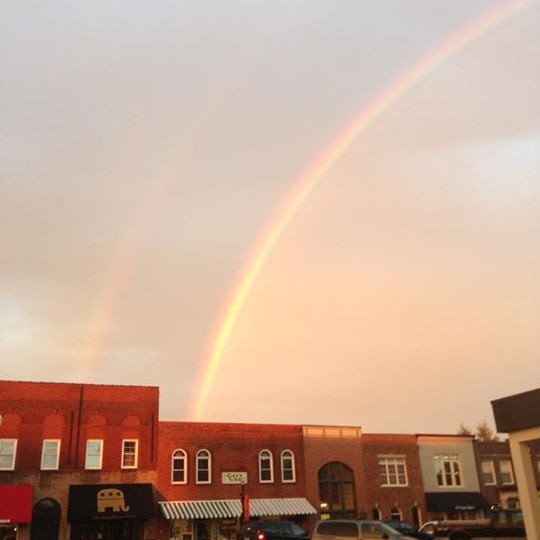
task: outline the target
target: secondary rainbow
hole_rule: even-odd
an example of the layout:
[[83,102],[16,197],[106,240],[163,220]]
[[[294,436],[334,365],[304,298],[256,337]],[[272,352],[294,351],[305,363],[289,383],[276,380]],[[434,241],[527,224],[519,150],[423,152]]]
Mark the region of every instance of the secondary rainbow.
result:
[[202,362],[202,367],[192,400],[189,416],[196,420],[202,420],[210,391],[215,379],[223,354],[240,313],[254,285],[261,270],[279,239],[327,172],[367,128],[416,84],[451,57],[501,24],[537,3],[537,0],[515,0],[505,3],[461,28],[435,50],[429,53],[393,82],[364,109],[354,119],[302,173],[258,239],[246,260],[239,274],[239,278],[231,289],[218,320],[217,330],[213,334]]

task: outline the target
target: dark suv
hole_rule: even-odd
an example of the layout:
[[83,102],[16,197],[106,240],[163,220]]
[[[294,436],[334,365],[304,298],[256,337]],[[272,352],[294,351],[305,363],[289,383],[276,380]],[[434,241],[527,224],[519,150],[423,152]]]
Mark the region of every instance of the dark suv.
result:
[[251,521],[242,525],[237,535],[237,540],[309,540],[309,536],[305,530],[297,524],[291,521],[279,520],[281,521]]

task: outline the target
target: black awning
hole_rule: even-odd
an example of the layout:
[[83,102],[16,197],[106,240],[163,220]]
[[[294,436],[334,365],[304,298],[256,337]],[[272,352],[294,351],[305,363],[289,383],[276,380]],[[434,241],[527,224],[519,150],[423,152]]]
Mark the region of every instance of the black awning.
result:
[[147,519],[154,518],[156,506],[153,488],[152,484],[98,484],[94,485],[71,485],[69,491],[68,514],[68,521],[73,522],[118,519]]
[[446,492],[444,493],[426,493],[426,506],[429,511],[452,511],[489,509],[491,504],[478,492]]

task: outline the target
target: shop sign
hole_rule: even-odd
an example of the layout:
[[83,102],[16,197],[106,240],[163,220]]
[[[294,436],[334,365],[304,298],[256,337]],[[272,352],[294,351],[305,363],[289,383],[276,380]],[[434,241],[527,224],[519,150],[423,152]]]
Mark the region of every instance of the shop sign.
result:
[[247,472],[222,472],[222,484],[241,484],[239,485],[247,484],[248,478]]
[[68,509],[68,522],[119,519],[147,519],[155,517],[155,505],[152,484],[104,484],[100,485],[70,485]]
[[15,524],[30,523],[32,516],[32,486],[28,485],[0,485],[0,524]]

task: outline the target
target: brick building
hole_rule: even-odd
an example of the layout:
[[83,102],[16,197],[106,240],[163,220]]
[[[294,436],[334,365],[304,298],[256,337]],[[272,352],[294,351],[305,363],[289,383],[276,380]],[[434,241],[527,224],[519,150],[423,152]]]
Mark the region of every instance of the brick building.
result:
[[159,460],[158,475],[159,503],[164,518],[168,521],[171,537],[187,540],[208,540],[218,538],[233,538],[245,509],[253,517],[271,518],[283,516],[305,525],[306,517],[316,512],[305,497],[306,485],[302,430],[301,426],[285,425],[219,423],[161,422],[159,430]]
[[364,486],[366,491],[367,505],[370,510],[370,518],[385,520],[403,520],[419,526],[423,523],[426,513],[421,469],[416,436],[405,434],[362,434],[362,441],[365,477]]
[[145,531],[156,536],[154,487],[157,475],[159,392],[157,387],[0,381],[0,498],[0,539],[12,535],[19,540],[50,538],[69,538],[73,540],[116,537],[142,538]]

